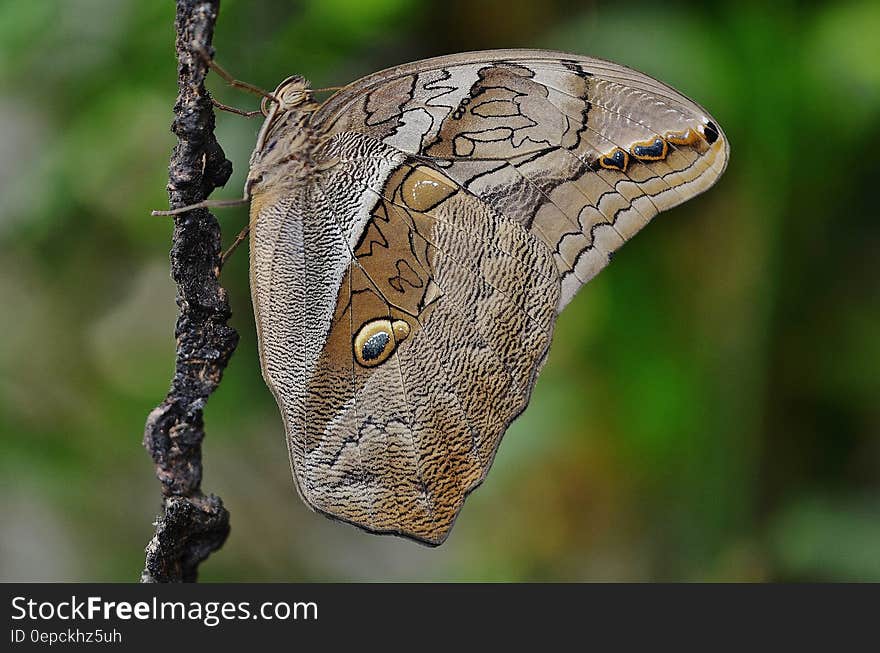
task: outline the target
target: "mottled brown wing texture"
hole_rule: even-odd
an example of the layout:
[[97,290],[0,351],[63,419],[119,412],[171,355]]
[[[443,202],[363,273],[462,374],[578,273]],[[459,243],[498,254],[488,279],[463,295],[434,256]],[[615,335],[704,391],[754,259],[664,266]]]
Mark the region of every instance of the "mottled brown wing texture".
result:
[[367,136],[348,132],[326,142],[316,157],[334,163],[298,192],[255,196],[252,206],[252,288],[264,375],[277,400],[285,422],[293,470],[301,496],[314,509],[375,532],[399,534],[437,545],[445,539],[468,493],[485,477],[506,427],[526,407],[539,365],[549,346],[558,303],[559,281],[549,248],[519,223],[500,215],[441,172]]
[[303,184],[279,167],[299,161],[282,147],[287,122],[267,132],[265,156],[255,156],[251,225],[252,288],[264,376],[276,397],[284,419],[293,471],[300,494],[316,510],[375,532],[400,534],[434,545],[444,541],[467,495],[485,478],[506,428],[524,409],[549,346],[556,316],[581,286],[607,264],[610,254],[658,213],[708,188],[723,171],[729,150],[721,130],[702,109],[668,87],[640,73],[604,61],[545,51],[495,51],[457,55],[419,62],[367,77],[339,92],[312,115],[308,127],[316,137],[307,159],[313,171]]
[[310,442],[308,454],[314,467],[312,498],[318,509],[377,532],[401,533],[433,544],[444,540],[468,492],[484,478],[506,427],[526,406],[538,364],[550,344],[559,287],[549,251],[520,225],[493,213],[480,201],[434,170],[407,162],[398,166],[379,190],[360,182],[357,166],[342,161],[332,174],[374,199],[369,222],[353,248],[353,258],[342,279],[330,330],[305,400],[313,419],[303,426],[321,435]]
[[500,214],[520,222],[550,247],[562,280],[559,311],[610,260],[610,255],[661,211],[672,207],[709,188],[725,169],[729,151],[728,142],[715,121],[703,109],[673,89],[641,73],[610,62],[558,52],[526,50],[503,50],[461,54],[418,62],[366,77],[327,100],[312,122],[330,132],[357,131],[431,163]]

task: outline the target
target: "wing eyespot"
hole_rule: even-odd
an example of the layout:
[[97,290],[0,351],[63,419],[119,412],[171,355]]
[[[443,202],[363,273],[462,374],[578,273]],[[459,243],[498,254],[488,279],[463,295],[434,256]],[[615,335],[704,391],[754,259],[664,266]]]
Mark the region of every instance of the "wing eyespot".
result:
[[666,141],[661,138],[657,138],[650,140],[636,143],[631,147],[630,151],[633,157],[640,161],[656,161],[665,159],[668,152],[668,146]]
[[599,157],[598,161],[600,166],[603,168],[620,171],[624,171],[627,169],[629,162],[629,154],[621,148],[615,148],[613,151],[606,155]]
[[411,328],[405,320],[391,320],[383,318],[370,321],[363,325],[353,339],[353,353],[356,361],[363,367],[375,367],[386,361],[395,351],[399,343],[406,339],[410,334]]
[[703,135],[707,143],[711,145],[719,139],[720,133],[716,125],[711,121],[709,121],[703,125],[702,128]]

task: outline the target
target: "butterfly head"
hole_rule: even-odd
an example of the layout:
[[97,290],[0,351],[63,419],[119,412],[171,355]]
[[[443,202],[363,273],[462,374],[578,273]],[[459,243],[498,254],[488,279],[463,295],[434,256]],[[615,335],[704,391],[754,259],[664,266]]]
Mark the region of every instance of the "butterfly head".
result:
[[[310,83],[301,76],[296,75],[287,78],[280,83],[272,95],[278,101],[278,111],[283,113],[308,104],[312,101],[312,92],[310,88]],[[261,111],[267,118],[273,103],[270,98],[264,96],[261,106]]]
[[271,95],[263,98],[261,109],[265,119],[258,136],[256,145],[250,160],[250,168],[245,187],[245,196],[251,198],[257,194],[272,190],[279,192],[291,184],[308,178],[314,165],[310,144],[314,136],[308,125],[311,116],[319,105],[314,101],[309,82],[300,76],[291,76],[284,80]]

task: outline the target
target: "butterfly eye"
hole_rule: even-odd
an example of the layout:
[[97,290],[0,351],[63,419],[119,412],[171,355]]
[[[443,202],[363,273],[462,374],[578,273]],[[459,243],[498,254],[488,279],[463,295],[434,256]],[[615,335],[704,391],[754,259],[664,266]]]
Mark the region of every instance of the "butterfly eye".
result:
[[280,101],[281,107],[285,109],[303,104],[308,100],[310,95],[309,84],[305,79],[300,76],[291,76],[286,79],[276,88],[275,95]]
[[285,91],[280,98],[283,106],[288,107],[296,106],[304,103],[307,99],[307,95],[304,89],[291,88]]
[[398,344],[410,335],[410,327],[408,323],[402,320],[377,319],[363,325],[355,337],[353,343],[353,351],[355,358],[359,364],[365,367],[374,367],[386,361],[396,349]]

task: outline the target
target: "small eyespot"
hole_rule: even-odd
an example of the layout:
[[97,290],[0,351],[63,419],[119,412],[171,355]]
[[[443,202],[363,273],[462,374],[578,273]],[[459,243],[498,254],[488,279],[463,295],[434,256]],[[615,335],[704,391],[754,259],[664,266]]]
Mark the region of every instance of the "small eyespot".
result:
[[364,324],[353,339],[353,354],[357,362],[364,367],[375,367],[386,361],[394,352],[399,344],[409,336],[411,331],[409,324],[402,320],[376,319]]
[[656,138],[651,140],[636,143],[631,147],[630,151],[635,158],[641,161],[655,161],[664,159],[667,156],[668,148],[666,141],[660,138]]
[[599,165],[603,168],[621,171],[625,171],[629,163],[629,154],[620,148],[615,148],[612,152],[599,158]]
[[713,122],[709,121],[704,125],[702,129],[705,139],[710,145],[716,141],[719,137],[720,133],[717,127]]

